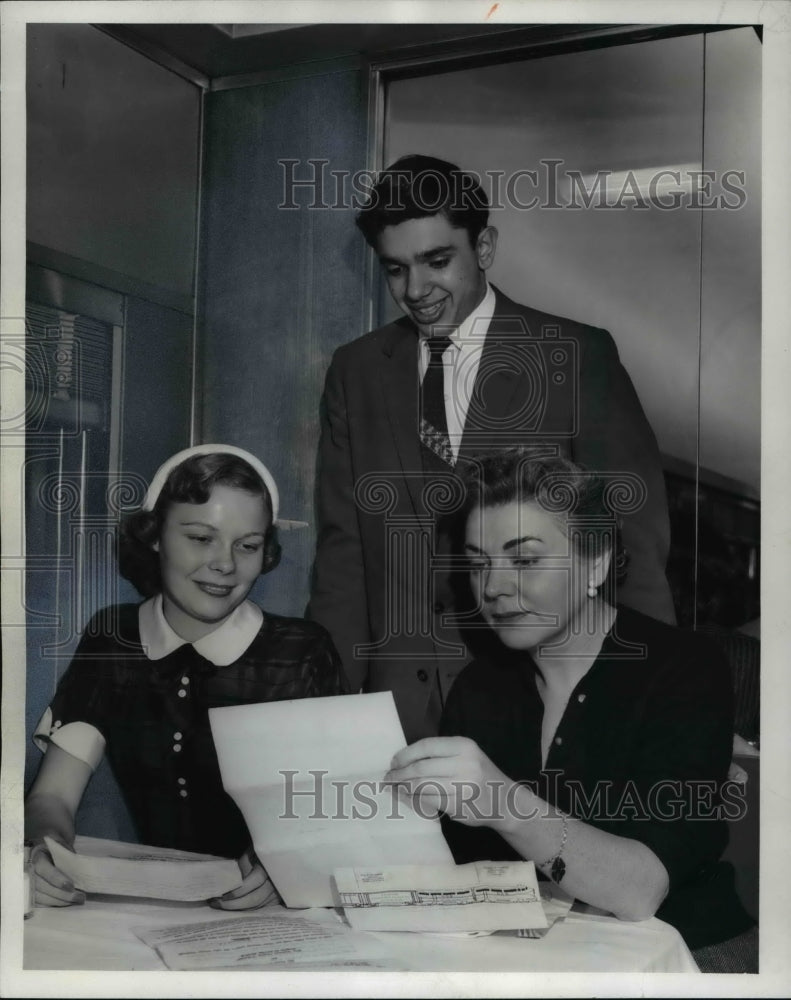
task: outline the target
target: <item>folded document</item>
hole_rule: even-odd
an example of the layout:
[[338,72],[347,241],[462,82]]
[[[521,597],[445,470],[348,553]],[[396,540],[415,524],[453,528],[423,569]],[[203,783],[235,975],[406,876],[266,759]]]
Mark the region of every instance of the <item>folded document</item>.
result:
[[238,805],[248,825],[256,853],[288,907],[334,906],[330,880],[335,869],[359,865],[452,864],[452,855],[444,839],[438,819],[419,815],[382,782],[394,754],[406,744],[391,691],[366,694],[335,696],[209,709],[209,715],[224,787]]

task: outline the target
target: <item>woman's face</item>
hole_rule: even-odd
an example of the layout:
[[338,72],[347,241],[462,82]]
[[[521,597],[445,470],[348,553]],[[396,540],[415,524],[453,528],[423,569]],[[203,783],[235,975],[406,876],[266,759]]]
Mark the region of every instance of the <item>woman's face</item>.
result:
[[559,521],[533,502],[518,503],[514,501],[506,505],[473,509],[466,524],[465,551],[471,562],[471,583],[478,607],[484,618],[505,645],[511,648],[530,650],[542,644],[560,643],[581,619],[579,612],[587,599],[589,576],[598,585],[600,560],[590,563],[577,553]]
[[183,638],[192,641],[212,631],[243,602],[262,569],[265,535],[270,521],[263,497],[229,486],[217,484],[204,504],[172,503],[167,511],[159,540],[154,547],[159,553],[165,616],[172,628]]

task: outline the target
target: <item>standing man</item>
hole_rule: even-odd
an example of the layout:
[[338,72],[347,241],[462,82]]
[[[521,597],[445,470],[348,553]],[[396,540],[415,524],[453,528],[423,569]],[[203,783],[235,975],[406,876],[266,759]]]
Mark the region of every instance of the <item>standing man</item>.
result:
[[656,440],[608,332],[534,310],[511,301],[485,279],[496,252],[497,230],[488,224],[489,204],[476,179],[448,162],[425,156],[408,156],[381,173],[356,224],[379,257],[391,294],[406,316],[338,348],[326,376],[318,473],[319,536],[309,615],[329,629],[354,690],[392,690],[408,741],[435,733],[448,687],[469,658],[455,621],[447,575],[435,572],[430,561],[443,549],[434,532],[435,515],[453,504],[454,467],[476,455],[516,445],[544,444],[597,471],[615,474],[636,491],[621,531],[629,559],[628,579],[617,595],[621,602],[661,619],[673,621],[672,601],[664,570],[670,538],[664,484]]

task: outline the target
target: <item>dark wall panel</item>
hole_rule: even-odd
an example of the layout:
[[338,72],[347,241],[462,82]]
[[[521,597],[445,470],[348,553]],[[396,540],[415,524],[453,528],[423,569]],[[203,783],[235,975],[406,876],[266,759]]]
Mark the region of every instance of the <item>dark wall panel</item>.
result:
[[[158,466],[172,453],[189,445],[189,432],[192,317],[133,297],[126,297],[124,326],[122,338],[123,369],[121,407],[121,477],[130,483],[130,491],[123,494],[122,504],[130,507],[142,500],[142,492]],[[29,570],[27,580],[28,639],[27,656],[26,731],[30,735],[53,695],[60,677],[66,669],[81,632],[93,612],[106,605],[118,602],[135,602],[141,599],[132,586],[118,575],[112,546],[113,518],[101,504],[88,509],[89,515],[99,515],[87,531],[90,536],[111,539],[98,551],[94,542],[84,565],[78,561],[76,533],[80,528],[74,503],[61,514],[63,540],[54,572],[50,556],[42,571]],[[134,833],[115,781],[105,760],[89,784],[77,818],[77,829],[84,834],[127,840],[134,839]],[[35,493],[28,503],[28,519],[37,514],[43,532],[53,533],[52,521],[58,516],[53,505],[42,512]],[[77,480],[79,469],[79,441],[63,461],[67,483]],[[37,770],[41,754],[29,739],[26,746],[26,779],[30,781]],[[51,457],[43,465],[39,478],[57,470],[57,459]],[[34,541],[28,538],[29,552]],[[51,546],[46,553],[57,553]]]
[[195,237],[195,205],[198,176],[200,93],[198,88],[86,23],[32,24],[28,24],[27,126],[27,240],[180,295],[192,294]]
[[[310,522],[311,528],[283,534],[283,559],[273,578],[253,594],[272,611],[300,615],[304,611],[315,542],[313,495],[319,403],[324,374],[334,348],[363,332],[363,291],[364,243],[354,226],[354,210],[337,203],[333,171],[358,171],[365,166],[365,120],[359,71],[348,71],[210,94],[207,98],[202,250],[203,440],[233,443],[255,452],[271,469],[280,487],[282,517]],[[304,187],[293,191],[293,210],[281,206],[290,200],[284,190],[284,159],[298,160],[292,175],[304,179],[314,175],[308,160],[326,159],[324,196],[314,199],[331,207],[308,208],[316,193]]]
[[121,469],[150,479],[160,464],[173,453],[189,445],[190,411],[192,366],[192,316],[160,306],[129,295],[126,300],[126,327],[123,382],[123,413],[121,451]]

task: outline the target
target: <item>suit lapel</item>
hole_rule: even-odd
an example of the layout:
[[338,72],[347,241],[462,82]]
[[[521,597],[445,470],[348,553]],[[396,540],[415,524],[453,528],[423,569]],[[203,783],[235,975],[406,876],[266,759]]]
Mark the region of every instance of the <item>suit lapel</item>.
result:
[[517,414],[525,405],[531,394],[530,366],[525,363],[528,352],[534,350],[528,342],[532,335],[525,318],[526,308],[516,305],[495,288],[496,300],[495,311],[488,328],[466,419],[458,457],[470,457],[474,454],[507,446],[507,431],[510,414]]
[[417,332],[408,321],[401,321],[393,325],[393,332],[383,348],[380,378],[385,405],[401,467],[415,511],[422,514],[421,494],[424,484],[422,473],[422,459],[418,429],[419,400],[418,395]]

